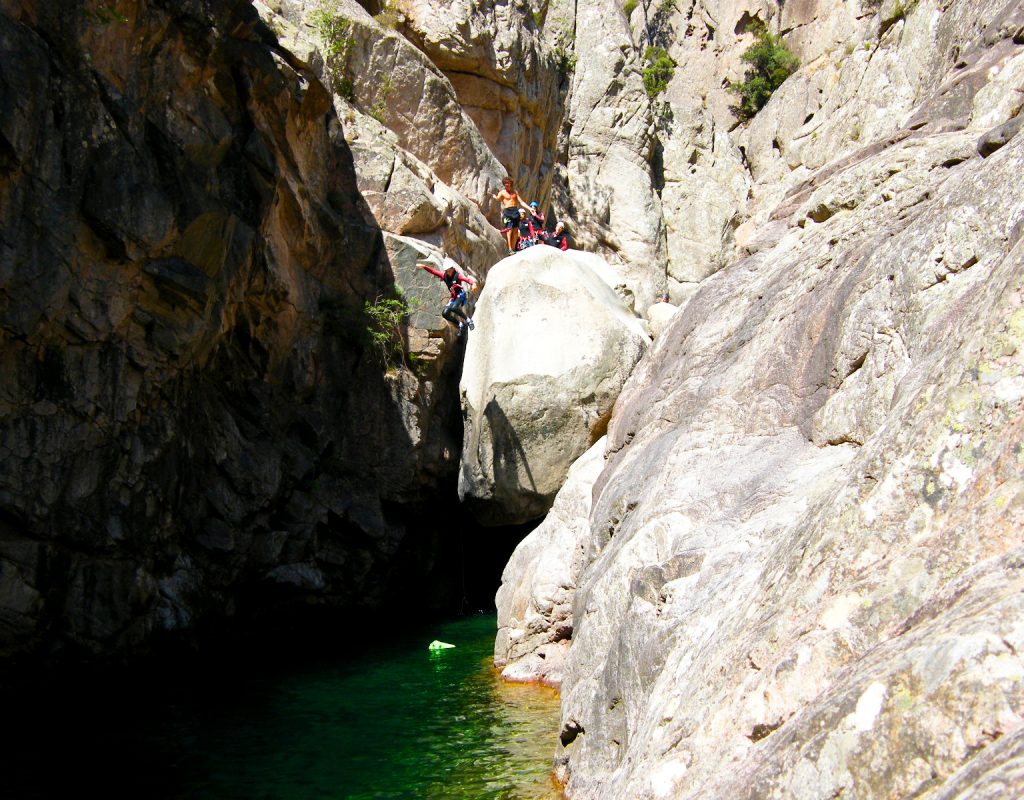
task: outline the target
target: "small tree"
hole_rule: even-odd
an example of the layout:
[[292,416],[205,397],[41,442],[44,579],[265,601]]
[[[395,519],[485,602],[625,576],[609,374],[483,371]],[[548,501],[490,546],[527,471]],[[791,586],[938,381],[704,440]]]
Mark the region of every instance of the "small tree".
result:
[[770,33],[764,25],[760,24],[755,30],[756,40],[740,57],[749,64],[743,83],[730,82],[729,89],[739,96],[739,103],[732,108],[738,118],[744,121],[751,119],[766,104],[773,93],[799,66],[799,59],[786,46],[780,37]]
[[311,20],[322,43],[325,67],[333,91],[350,102],[354,101],[354,90],[352,82],[346,73],[353,45],[351,22],[338,13],[332,0],[322,0],[321,5],[311,14]]
[[400,294],[397,298],[386,298],[379,295],[373,302],[365,301],[363,310],[368,322],[366,332],[373,347],[386,369],[394,369],[404,360],[405,352],[404,323],[410,312],[409,305]]
[[664,48],[657,46],[649,46],[644,53],[644,65],[642,73],[644,86],[647,94],[652,100],[667,89],[668,84],[673,76],[676,64]]

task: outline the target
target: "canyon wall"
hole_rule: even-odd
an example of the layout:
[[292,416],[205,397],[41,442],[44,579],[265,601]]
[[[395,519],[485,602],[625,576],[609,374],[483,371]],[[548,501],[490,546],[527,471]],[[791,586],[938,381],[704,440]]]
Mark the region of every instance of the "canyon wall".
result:
[[[1017,3],[921,2],[915,4],[677,3],[662,18],[677,65],[658,127],[665,154],[664,208],[671,293],[682,305],[624,388],[613,412],[604,459],[586,504],[578,480],[569,482],[546,523],[520,545],[502,580],[496,660],[516,680],[562,681],[563,711],[556,766],[571,798],[957,797],[1018,795],[1024,788],[1019,769],[1024,710],[1021,651],[1021,425],[1024,418],[1024,362],[1021,324],[1024,210],[1017,179],[1024,165],[1020,110],[1024,107],[1024,18]],[[739,57],[757,19],[785,36],[803,64],[748,124],[736,127],[722,81],[741,77]],[[642,7],[632,17],[634,37],[641,43]]]
[[393,291],[395,276],[379,225],[358,189],[353,159],[330,95],[312,71],[278,42],[247,2],[75,4],[70,8],[9,0],[0,5],[0,41],[3,51],[0,195],[3,359],[0,436],[0,654],[129,653],[163,634],[191,634],[226,617],[251,620],[284,607],[379,607],[400,586],[418,585],[440,552],[438,532],[408,527],[442,486],[453,490],[459,450],[456,361],[424,359],[417,374],[374,345],[364,303]]
[[[1002,1],[687,0],[621,3],[301,0],[125,0],[116,4],[0,0],[0,354],[0,655],[130,654],[161,637],[268,619],[286,609],[375,609],[420,587],[446,545],[426,510],[462,487],[482,518],[552,513],[509,562],[501,592],[496,656],[510,678],[561,683],[564,701],[556,767],[570,798],[738,797],[952,797],[1018,794],[1022,719],[1021,542],[1022,296],[1024,23],[1018,3]],[[548,402],[521,408],[554,475],[524,508],[519,461],[502,459],[483,429],[547,379],[525,368],[490,394],[467,392],[470,456],[464,459],[457,385],[465,346],[439,314],[446,290],[416,262],[450,256],[483,285],[471,388],[493,358],[514,366],[517,340],[500,333],[518,312],[497,302],[506,281],[486,277],[504,253],[493,195],[505,174],[560,219],[605,276],[601,289],[619,316],[642,311],[665,290],[679,310],[661,320],[650,352],[638,329],[610,387],[571,380],[580,397],[557,407],[579,435],[551,447]],[[743,54],[761,26],[781,35],[802,64],[748,123],[737,124],[729,84],[744,78]],[[555,314],[590,281],[554,250],[521,310]],[[655,44],[677,62],[663,92],[644,87],[645,49]],[[547,347],[568,354],[581,328],[563,318]],[[525,253],[501,267],[531,275]],[[608,429],[605,443],[568,465]],[[379,325],[385,301],[400,310]]]

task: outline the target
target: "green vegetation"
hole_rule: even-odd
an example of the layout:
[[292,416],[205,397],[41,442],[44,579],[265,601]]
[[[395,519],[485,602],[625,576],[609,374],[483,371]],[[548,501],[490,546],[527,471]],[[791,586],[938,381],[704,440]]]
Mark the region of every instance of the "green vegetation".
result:
[[388,99],[393,89],[393,84],[390,75],[385,75],[380,82],[379,91],[380,95],[377,100],[367,113],[383,125],[385,123]]
[[346,61],[351,51],[352,43],[350,21],[339,15],[331,3],[322,3],[311,15],[311,20],[324,47],[324,56],[330,59],[339,58]]
[[338,298],[321,299],[319,306],[325,322],[325,332],[348,343],[353,349],[371,352],[390,375],[405,365],[420,374],[429,364],[407,352],[406,325],[410,317],[423,306],[418,300],[408,301],[399,287],[395,286],[378,294],[373,301],[366,301],[361,305]]
[[623,4],[623,10],[627,19],[630,18],[638,3],[638,0],[626,0]]
[[889,11],[883,11],[880,26],[880,35],[881,35],[899,21],[904,20],[917,4],[917,0],[897,0]]
[[770,33],[762,24],[755,29],[756,40],[744,53],[741,58],[750,65],[742,83],[730,82],[729,89],[739,96],[739,102],[732,109],[740,120],[749,120],[766,104],[774,92],[799,66],[799,59],[786,46],[780,37]]
[[332,3],[324,2],[311,14],[311,21],[322,44],[325,63],[325,71],[330,80],[332,91],[350,102],[354,100],[354,90],[352,82],[346,73],[353,43],[350,21],[339,15]]
[[556,46],[552,51],[555,56],[559,73],[562,79],[568,79],[575,70],[577,60],[575,54],[562,48]]
[[649,46],[644,53],[643,81],[646,92],[651,99],[655,98],[666,90],[669,82],[673,76],[676,63],[668,54],[666,50],[659,46]]
[[404,297],[400,294],[395,298],[386,298],[379,295],[373,302],[365,301],[363,310],[368,320],[366,331],[369,336],[371,345],[387,369],[394,369],[405,360],[405,342],[403,332],[403,326],[410,313],[410,308]]
[[381,12],[373,16],[376,22],[384,27],[392,29],[397,29],[400,24],[404,20],[398,9],[391,2],[384,2],[381,6]]

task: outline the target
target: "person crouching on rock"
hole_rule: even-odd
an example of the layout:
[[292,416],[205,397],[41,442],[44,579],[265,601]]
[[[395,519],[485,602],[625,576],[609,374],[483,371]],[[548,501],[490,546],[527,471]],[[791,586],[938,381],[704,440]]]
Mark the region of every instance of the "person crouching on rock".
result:
[[558,222],[553,232],[546,238],[545,243],[551,246],[556,247],[564,251],[569,249],[568,236],[564,229],[564,223]]
[[529,214],[530,208],[523,201],[515,190],[513,180],[507,177],[503,180],[503,189],[492,197],[500,202],[502,209],[502,231],[505,235],[510,255],[514,254],[517,249],[519,235],[520,207]]
[[442,312],[442,317],[456,326],[456,335],[461,335],[465,326],[471,331],[475,326],[465,311],[468,299],[465,289],[460,285],[463,283],[469,286],[475,286],[475,281],[470,277],[460,274],[456,267],[450,263],[445,270],[439,270],[425,263],[417,262],[417,266],[442,279],[449,290],[450,296],[449,302]]

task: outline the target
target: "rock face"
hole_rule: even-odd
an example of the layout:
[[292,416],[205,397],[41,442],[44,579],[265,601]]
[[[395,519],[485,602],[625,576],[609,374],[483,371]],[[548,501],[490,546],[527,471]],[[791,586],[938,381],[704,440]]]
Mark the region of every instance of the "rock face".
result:
[[353,0],[299,1],[270,5],[255,4],[280,41],[333,91],[333,101],[355,160],[358,187],[381,229],[394,234],[416,237],[429,244],[449,250],[459,262],[482,273],[506,251],[501,236],[484,215],[493,203],[491,196],[507,171],[492,153],[469,115],[463,110],[453,85],[425,54],[395,29],[399,18],[385,15],[372,16]]
[[465,430],[459,492],[484,524],[514,524],[538,518],[548,510],[573,461],[603,435],[611,409],[626,378],[645,351],[647,339],[639,320],[632,316],[608,283],[615,280],[613,271],[596,255],[536,246],[503,261],[492,270],[477,306],[476,329],[469,337],[461,385]]
[[[572,611],[573,636],[562,678],[563,713],[558,770],[572,799],[1019,796],[1024,790],[1019,751],[1024,718],[1022,491],[1020,442],[1024,413],[1024,209],[1018,185],[1024,162],[1024,140],[1014,122],[1024,106],[1024,21],[1018,3],[920,3],[910,8],[891,4],[828,24],[811,13],[827,4],[787,4],[782,19],[857,38],[854,48],[804,53],[805,64],[749,126],[736,132],[752,171],[743,229],[719,245],[722,268],[705,277],[626,384],[610,422],[605,466],[596,480]],[[528,672],[565,617],[544,613],[542,540],[561,553],[580,529],[555,520],[522,545],[514,566],[526,586],[502,586],[513,624],[498,638],[498,662],[513,654]],[[847,113],[860,110],[860,132]]]
[[536,682],[555,687],[559,686],[573,628],[572,600],[583,566],[587,561],[586,552],[589,542],[589,520],[593,483],[602,469],[605,440],[602,436],[570,469],[565,483],[544,520],[516,549],[502,574],[502,585],[497,594],[498,630],[495,645],[495,665],[502,669],[502,677],[513,682]]
[[457,94],[460,105],[473,120],[489,148],[508,171],[527,198],[540,200],[548,194],[562,113],[561,77],[555,56],[543,44],[534,14],[527,4],[450,3],[433,0],[413,0],[403,6],[409,29],[408,35],[449,79]]
[[[598,252],[620,267],[640,307],[647,307],[664,287],[666,258],[664,225],[651,162],[656,160],[657,143],[649,99],[644,92],[639,62],[620,3],[609,0],[576,5],[573,17],[573,45],[578,67],[573,76],[568,110],[560,144],[562,166],[555,207],[569,219],[569,231],[581,248]],[[558,6],[549,16],[569,13]],[[555,26],[556,35],[561,35],[563,27]]]
[[437,554],[433,535],[406,538],[406,524],[445,481],[453,487],[460,442],[450,437],[459,411],[449,365],[430,364],[422,381],[401,367],[386,374],[362,304],[393,289],[380,232],[359,196],[351,156],[324,86],[291,54],[280,49],[247,2],[202,3],[118,3],[115,8],[27,2],[2,4],[0,29],[4,59],[0,153],[0,318],[3,364],[0,395],[0,504],[0,655],[75,652],[123,653],[163,633],[188,632],[222,617],[254,615],[280,605],[369,607],[384,602],[395,582],[414,581]]
[[649,307],[646,313],[646,317],[651,335],[656,338],[662,334],[678,311],[679,307],[667,302],[659,302]]

